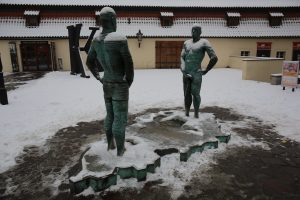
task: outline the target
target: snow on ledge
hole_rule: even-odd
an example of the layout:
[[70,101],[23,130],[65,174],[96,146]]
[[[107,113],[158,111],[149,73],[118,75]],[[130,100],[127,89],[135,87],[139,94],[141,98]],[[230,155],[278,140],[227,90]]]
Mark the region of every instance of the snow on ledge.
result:
[[240,13],[238,12],[227,12],[228,17],[241,17]]
[[248,57],[242,60],[247,61],[263,61],[278,60],[285,60],[283,58],[269,57]]
[[269,13],[271,17],[284,17],[284,14],[281,12],[271,12]]
[[173,17],[174,16],[173,12],[160,12],[161,16],[164,17]]
[[34,10],[25,10],[24,13],[24,15],[39,15],[40,11]]

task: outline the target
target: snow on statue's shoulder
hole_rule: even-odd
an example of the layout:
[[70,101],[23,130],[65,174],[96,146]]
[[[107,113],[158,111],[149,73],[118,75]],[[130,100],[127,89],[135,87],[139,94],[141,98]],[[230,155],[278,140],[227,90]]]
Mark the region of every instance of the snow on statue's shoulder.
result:
[[125,41],[127,40],[126,36],[117,32],[111,32],[113,33],[109,33],[105,38],[104,41]]

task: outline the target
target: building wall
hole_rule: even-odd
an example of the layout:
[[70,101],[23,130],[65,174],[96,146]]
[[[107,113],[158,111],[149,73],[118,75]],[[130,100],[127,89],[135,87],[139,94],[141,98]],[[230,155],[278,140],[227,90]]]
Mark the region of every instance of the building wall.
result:
[[56,56],[57,62],[58,64],[58,59],[61,59],[62,63],[62,66],[58,66],[57,70],[67,70],[67,71],[71,70],[70,64],[69,47],[69,43],[67,39],[60,39],[58,40],[53,40],[54,43],[55,41],[56,52]]
[[[246,38],[242,39],[234,38],[208,38],[208,39],[215,50],[219,60],[215,67],[238,67],[236,66],[231,66],[231,56],[239,56],[241,51],[250,51],[250,56],[256,56],[257,42],[272,42],[271,57],[276,57],[276,51],[286,51],[286,60],[292,60],[292,48],[293,42],[300,42],[300,39],[250,39]],[[155,68],[155,41],[184,41],[189,38],[144,38],[141,43],[141,48],[138,47],[138,42],[136,38],[129,38],[128,43],[133,59],[135,68],[138,69]],[[5,72],[12,72],[12,68],[9,51],[8,41],[15,41],[17,45],[17,49],[18,59],[20,71],[22,71],[21,57],[20,44],[22,40],[0,40],[0,50],[3,67]],[[62,69],[57,70],[70,70],[69,45],[67,39],[50,39],[52,40],[45,40],[49,42],[55,42],[56,52],[56,58],[58,61],[59,57],[62,61]],[[206,66],[208,62],[208,56],[206,56],[201,66]],[[87,40],[82,38],[80,41],[80,46],[83,47]],[[84,64],[86,59],[86,55],[83,51],[81,54]]]
[[[252,39],[244,38],[246,39],[230,38],[207,38],[213,47],[219,59],[218,64],[217,62],[216,67],[225,67],[230,66],[230,56],[239,56],[241,51],[250,51],[250,56],[256,56],[257,46],[257,42],[272,42],[271,57],[276,57],[276,51],[286,51],[286,60],[292,60],[292,48],[293,42],[300,41],[300,39]],[[155,68],[155,41],[184,41],[189,38],[178,38],[174,39],[166,38],[144,38],[139,49],[137,39],[133,38],[128,40],[130,50],[133,57],[135,68]],[[206,55],[202,65],[205,66],[208,64],[208,56]]]
[[282,69],[283,59],[268,59],[264,60],[260,59],[246,59],[244,60],[244,64],[242,67],[242,79],[245,80],[252,80],[265,82],[269,82],[271,81],[270,76],[271,78],[271,74],[281,73]]
[[6,72],[11,72],[11,69],[10,71],[9,66],[11,66],[11,63],[9,54],[9,50],[8,41],[4,40],[0,40],[0,54],[3,67],[3,71]]
[[299,41],[300,39],[232,39],[234,38],[226,39],[227,38],[221,39],[216,39],[212,38],[210,40],[219,58],[219,62],[217,63],[217,67],[223,67],[230,66],[230,56],[239,56],[241,51],[250,51],[250,55],[248,56],[256,56],[257,46],[257,42],[272,42],[271,57],[276,57],[276,52],[279,51],[285,51],[286,53],[285,59],[288,60],[292,60],[293,42]]

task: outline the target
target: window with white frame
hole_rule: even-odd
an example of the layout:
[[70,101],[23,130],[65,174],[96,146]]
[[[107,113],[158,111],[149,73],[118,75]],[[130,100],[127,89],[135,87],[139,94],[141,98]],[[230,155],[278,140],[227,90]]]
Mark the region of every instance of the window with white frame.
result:
[[250,56],[250,51],[241,51],[240,56]]
[[284,51],[277,51],[276,54],[276,58],[285,58],[285,56],[286,52]]

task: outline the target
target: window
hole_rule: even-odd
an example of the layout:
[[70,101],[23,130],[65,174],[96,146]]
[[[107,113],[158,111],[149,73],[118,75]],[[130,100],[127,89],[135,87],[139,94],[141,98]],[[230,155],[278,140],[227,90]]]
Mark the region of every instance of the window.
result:
[[284,58],[285,60],[285,56],[286,52],[284,51],[277,51],[276,54],[276,58]]
[[39,17],[37,16],[27,16],[26,19],[26,27],[35,27],[39,26]]
[[257,42],[257,51],[256,56],[259,57],[270,57],[271,53],[271,47],[272,43],[270,42]]
[[17,51],[16,42],[9,42],[10,57],[11,59],[12,66],[13,72],[19,72],[19,67],[18,60]]
[[241,56],[250,56],[250,51],[241,51],[240,57]]
[[240,18],[241,16],[239,12],[227,12],[226,14],[227,26],[230,27],[235,27],[239,25],[240,23]]
[[96,26],[101,26],[100,17],[100,11],[95,11],[95,22]]
[[161,26],[163,26],[168,27],[173,25],[173,20],[172,19],[164,18],[166,19],[162,19],[161,22]]
[[270,12],[269,15],[269,25],[272,27],[281,26],[282,24],[282,20],[284,16],[283,13],[279,12]]
[[24,16],[26,20],[26,27],[32,28],[30,27],[35,27],[39,26],[40,20],[40,11],[36,10],[25,10],[24,12]]
[[160,15],[161,26],[165,27],[169,27],[173,25],[173,23],[174,13],[172,12],[160,12],[161,17]]

